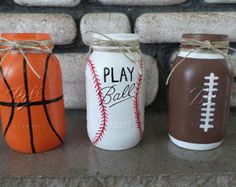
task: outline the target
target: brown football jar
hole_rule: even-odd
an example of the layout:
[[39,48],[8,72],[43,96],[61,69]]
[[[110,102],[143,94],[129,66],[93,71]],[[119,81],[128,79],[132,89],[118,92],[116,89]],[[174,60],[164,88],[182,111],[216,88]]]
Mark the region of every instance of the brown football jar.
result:
[[[222,54],[208,48],[199,48],[189,45],[186,42],[181,44],[181,49],[172,67],[173,68],[177,65],[179,66],[174,69],[170,78],[169,99],[169,136],[172,142],[178,146],[188,149],[195,150],[209,150],[218,147],[223,141],[225,136],[229,113],[229,106],[232,78],[233,76],[231,67],[229,63]],[[183,40],[194,40],[202,42],[222,42],[229,43],[228,36],[226,35],[200,34],[187,34],[183,36]],[[227,53],[224,48],[219,50]]]

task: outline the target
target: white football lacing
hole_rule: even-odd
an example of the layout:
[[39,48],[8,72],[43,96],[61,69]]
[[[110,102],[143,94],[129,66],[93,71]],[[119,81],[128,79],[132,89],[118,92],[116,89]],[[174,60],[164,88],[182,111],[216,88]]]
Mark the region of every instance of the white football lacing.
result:
[[212,93],[218,91],[218,87],[217,89],[218,84],[216,81],[220,78],[213,73],[210,73],[210,75],[203,78],[208,82],[206,82],[204,83],[204,87],[203,91],[206,92],[206,95],[203,95],[203,100],[207,102],[203,102],[202,105],[201,112],[202,110],[201,117],[203,117],[199,120],[201,121],[200,128],[204,129],[204,132],[208,132],[208,129],[213,128],[214,128],[214,125],[212,123],[214,120],[215,105],[216,105],[213,99],[216,98],[216,93]]

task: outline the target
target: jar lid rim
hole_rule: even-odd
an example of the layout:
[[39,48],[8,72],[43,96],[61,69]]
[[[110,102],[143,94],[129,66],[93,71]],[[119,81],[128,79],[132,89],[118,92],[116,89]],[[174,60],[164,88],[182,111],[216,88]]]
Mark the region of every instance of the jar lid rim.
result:
[[204,33],[206,34],[202,33],[185,33],[187,34],[183,34],[183,39],[194,39],[202,41],[208,40],[211,41],[227,41],[229,40],[228,35],[222,34],[212,34]]
[[51,37],[49,33],[3,33],[2,32],[1,37],[11,40],[26,40],[24,41],[31,40],[37,40],[41,41],[46,40],[51,40]]
[[[113,33],[111,34],[103,34],[106,36],[114,40],[121,41],[139,41],[139,38],[137,34],[131,33]],[[109,40],[109,39],[99,34],[95,33],[94,33],[92,37],[95,39],[108,40]]]

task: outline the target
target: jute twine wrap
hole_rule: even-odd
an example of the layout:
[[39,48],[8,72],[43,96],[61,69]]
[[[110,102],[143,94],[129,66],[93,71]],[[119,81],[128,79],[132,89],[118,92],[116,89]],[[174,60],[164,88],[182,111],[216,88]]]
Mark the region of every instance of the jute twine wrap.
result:
[[[93,36],[93,38],[91,42],[85,42],[86,45],[90,46],[90,48],[88,54],[89,55],[91,54],[92,50],[96,51],[113,52],[119,52],[123,54],[130,62],[135,63],[139,70],[139,73],[143,74],[142,73],[141,62],[141,58],[142,54],[139,48],[139,43],[138,41],[130,40],[117,40],[113,39],[105,34],[99,32],[89,31],[84,34],[92,34]],[[99,36],[101,36],[105,39],[97,38],[93,35],[95,34]],[[139,53],[138,54],[138,57],[132,54],[135,52]],[[96,47],[100,47],[101,48],[96,48]]]
[[193,39],[184,39],[181,41],[181,45],[185,46],[189,46],[191,48],[190,50],[184,58],[178,62],[177,63],[171,71],[167,79],[166,84],[167,86],[168,84],[170,79],[175,70],[182,64],[189,55],[195,52],[210,52],[213,54],[219,54],[223,56],[228,62],[230,57],[228,54],[229,49],[230,50],[236,52],[236,49],[229,47],[229,41],[218,41],[212,42],[208,40],[204,41],[201,41]]
[[26,55],[27,53],[32,51],[35,53],[52,53],[53,47],[53,45],[51,41],[49,40],[44,40],[40,41],[36,40],[19,40],[21,41],[9,40],[5,38],[1,37],[0,38],[0,44],[2,47],[0,50],[0,51],[3,55],[0,61],[0,66],[2,63],[9,54],[10,52],[15,51],[19,52],[22,55],[26,62],[29,67],[36,76],[40,79],[40,76],[33,67],[28,59]]

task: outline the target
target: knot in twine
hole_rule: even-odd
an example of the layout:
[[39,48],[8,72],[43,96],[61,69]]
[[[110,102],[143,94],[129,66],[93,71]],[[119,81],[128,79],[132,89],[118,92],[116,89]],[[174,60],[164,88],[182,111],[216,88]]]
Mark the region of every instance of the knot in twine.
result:
[[[111,37],[99,32],[89,31],[84,34],[93,34],[93,39],[91,42],[85,42],[85,44],[89,46],[89,50],[88,55],[90,55],[93,47],[115,47],[109,51],[117,51],[122,53],[130,62],[135,63],[139,70],[139,73],[142,74],[141,58],[142,54],[139,48],[139,43],[138,41],[126,40],[120,40],[112,39]],[[95,34],[99,35],[97,36],[101,36],[105,39],[97,38],[94,35]],[[133,56],[133,52],[137,52],[139,54],[138,57],[134,55]],[[106,49],[102,49],[105,51],[106,51]]]
[[203,49],[204,47],[209,50],[210,49],[212,48],[212,45],[210,41],[208,40],[204,41],[204,44],[202,45]]
[[179,61],[171,71],[167,79],[166,84],[167,86],[171,77],[174,72],[179,66],[189,55],[197,51],[202,51],[206,50],[210,51],[215,54],[219,54],[222,55],[228,62],[229,56],[228,54],[227,54],[229,50],[236,52],[236,49],[229,47],[229,41],[218,41],[212,42],[208,40],[202,41],[197,40],[193,39],[183,39],[181,43],[181,45],[186,46],[192,47],[192,48],[189,52],[183,59]]
[[3,56],[0,61],[0,66],[4,60],[8,55],[10,52],[15,50],[19,51],[25,60],[27,64],[35,75],[40,79],[40,76],[33,67],[28,59],[26,55],[26,51],[29,50],[34,50],[35,52],[44,53],[52,53],[53,47],[53,46],[50,40],[44,40],[40,41],[36,40],[19,40],[21,41],[9,40],[5,38],[1,37],[0,38],[0,42],[1,46],[5,46],[0,49],[1,54],[3,52],[5,52]]

